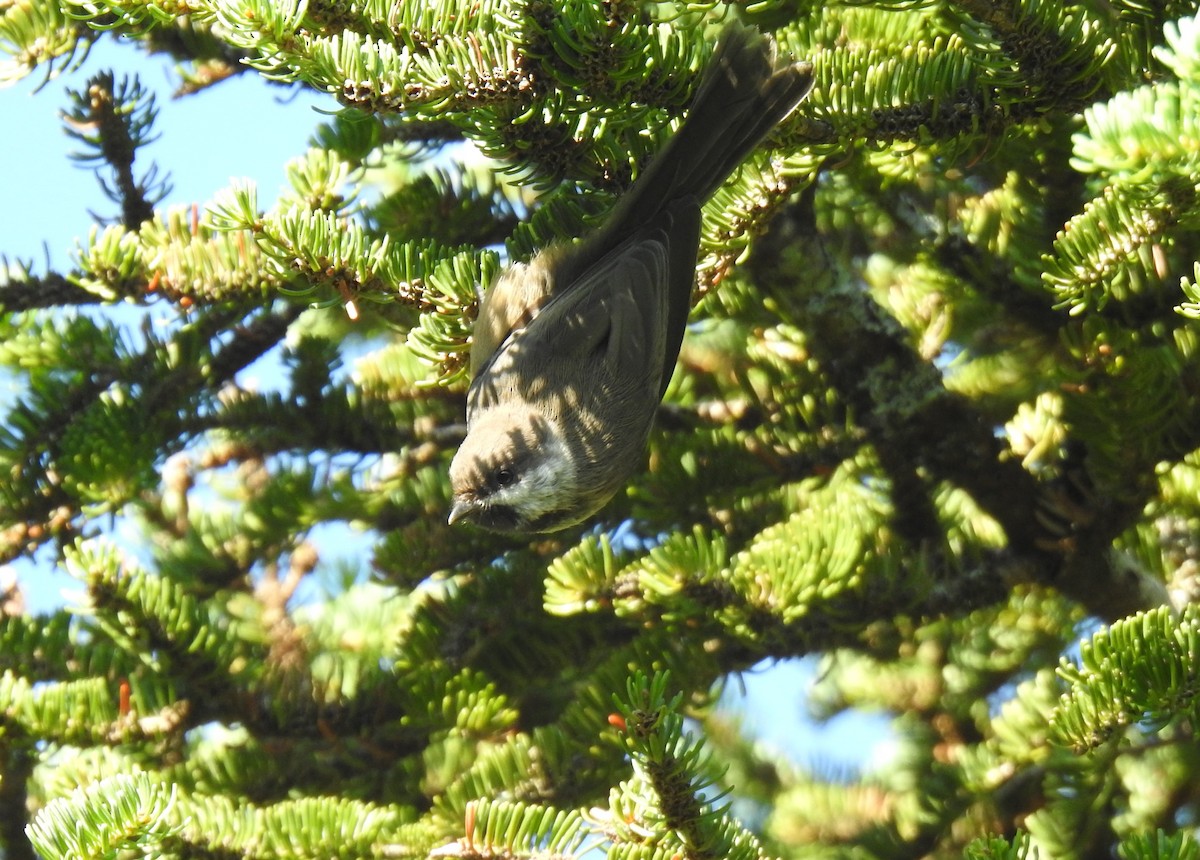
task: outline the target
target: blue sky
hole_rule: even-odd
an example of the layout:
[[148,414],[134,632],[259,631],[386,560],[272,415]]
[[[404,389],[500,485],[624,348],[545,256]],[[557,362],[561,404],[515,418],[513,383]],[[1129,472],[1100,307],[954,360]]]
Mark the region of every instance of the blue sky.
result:
[[[276,86],[249,72],[199,94],[180,99],[170,97],[178,81],[169,58],[145,56],[133,46],[106,37],[93,50],[82,69],[60,76],[33,92],[42,79],[35,76],[0,92],[0,114],[6,119],[0,149],[5,165],[20,164],[28,168],[0,173],[0,254],[32,262],[43,271],[47,258],[56,270],[68,271],[77,238],[85,237],[94,220],[88,211],[111,218],[116,206],[104,197],[91,170],[81,168],[67,157],[78,145],[64,133],[59,112],[71,104],[64,89],[82,87],[91,75],[108,68],[118,76],[137,72],[143,85],[157,94],[159,140],[139,152],[135,168],[140,176],[152,159],[171,176],[173,190],[160,206],[203,204],[236,179],[249,179],[259,184],[260,200],[269,203],[284,184],[284,163],[307,150],[309,135],[324,119],[319,111],[337,108],[333,97]],[[844,770],[886,754],[890,745],[884,718],[849,714],[819,725],[805,718],[805,694],[813,679],[813,662],[809,660],[786,662],[746,673],[728,686],[725,704],[743,713],[746,723],[769,747],[798,762]],[[61,605],[60,589],[71,581],[45,563],[19,566],[32,610]]]
[[[268,201],[284,183],[283,163],[306,150],[309,135],[324,119],[317,109],[335,110],[338,106],[331,96],[272,85],[253,72],[234,77],[207,91],[176,100],[171,96],[178,79],[167,56],[146,56],[133,45],[107,37],[97,44],[81,68],[44,84],[39,74],[0,91],[0,105],[6,130],[0,142],[4,163],[28,165],[28,170],[6,171],[0,178],[0,192],[6,205],[0,208],[0,252],[43,263],[43,242],[48,243],[51,260],[57,268],[67,266],[76,237],[85,236],[92,222],[89,210],[108,217],[116,213],[115,205],[104,197],[91,170],[76,165],[68,156],[79,145],[65,134],[59,112],[71,105],[65,89],[80,89],[93,74],[109,68],[119,77],[136,71],[144,86],[157,94],[159,140],[139,151],[135,169],[143,173],[151,159],[170,174],[174,189],[161,205],[204,203],[236,177],[255,180]],[[245,124],[228,119],[231,103]]]

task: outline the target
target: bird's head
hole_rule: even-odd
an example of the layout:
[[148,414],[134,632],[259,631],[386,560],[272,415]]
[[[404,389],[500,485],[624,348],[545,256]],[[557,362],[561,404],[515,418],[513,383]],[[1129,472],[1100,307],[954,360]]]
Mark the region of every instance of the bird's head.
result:
[[582,521],[600,507],[580,488],[579,466],[557,423],[523,405],[494,405],[475,418],[449,469],[454,501],[448,518],[451,525],[463,520],[493,531],[512,533],[540,533],[554,531]]

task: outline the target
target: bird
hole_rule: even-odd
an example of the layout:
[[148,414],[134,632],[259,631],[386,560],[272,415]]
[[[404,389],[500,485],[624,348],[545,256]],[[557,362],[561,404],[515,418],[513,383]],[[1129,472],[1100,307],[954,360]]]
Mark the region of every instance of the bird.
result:
[[687,115],[674,134],[619,199],[602,225],[579,241],[554,241],[528,261],[509,265],[482,296],[472,335],[466,433],[448,471],[453,498],[448,523],[468,522],[488,530],[519,535],[554,532],[582,522],[597,513],[642,465],[654,417],[674,370],[689,315],[699,249],[702,206],[772,130],[791,114],[813,87],[813,70],[808,62],[778,62],[774,39],[752,27],[735,23],[724,28],[696,88]]

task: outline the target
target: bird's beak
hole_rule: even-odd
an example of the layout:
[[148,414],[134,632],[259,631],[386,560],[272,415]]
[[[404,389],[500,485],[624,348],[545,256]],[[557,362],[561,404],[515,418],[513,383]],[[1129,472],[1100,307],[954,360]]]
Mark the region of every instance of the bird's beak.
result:
[[461,520],[470,520],[482,510],[484,506],[480,501],[472,499],[456,499],[453,504],[448,517],[448,524],[452,526]]

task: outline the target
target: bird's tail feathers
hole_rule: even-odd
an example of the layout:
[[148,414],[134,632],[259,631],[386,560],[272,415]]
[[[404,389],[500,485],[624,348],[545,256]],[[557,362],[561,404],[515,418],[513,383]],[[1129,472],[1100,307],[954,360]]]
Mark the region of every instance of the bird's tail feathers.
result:
[[690,111],[679,129],[621,201],[626,213],[651,215],[658,208],[680,198],[694,196],[703,204],[774,128],[788,116],[811,89],[813,78],[810,63],[778,64],[773,40],[753,28],[734,23],[724,29],[694,96]]

